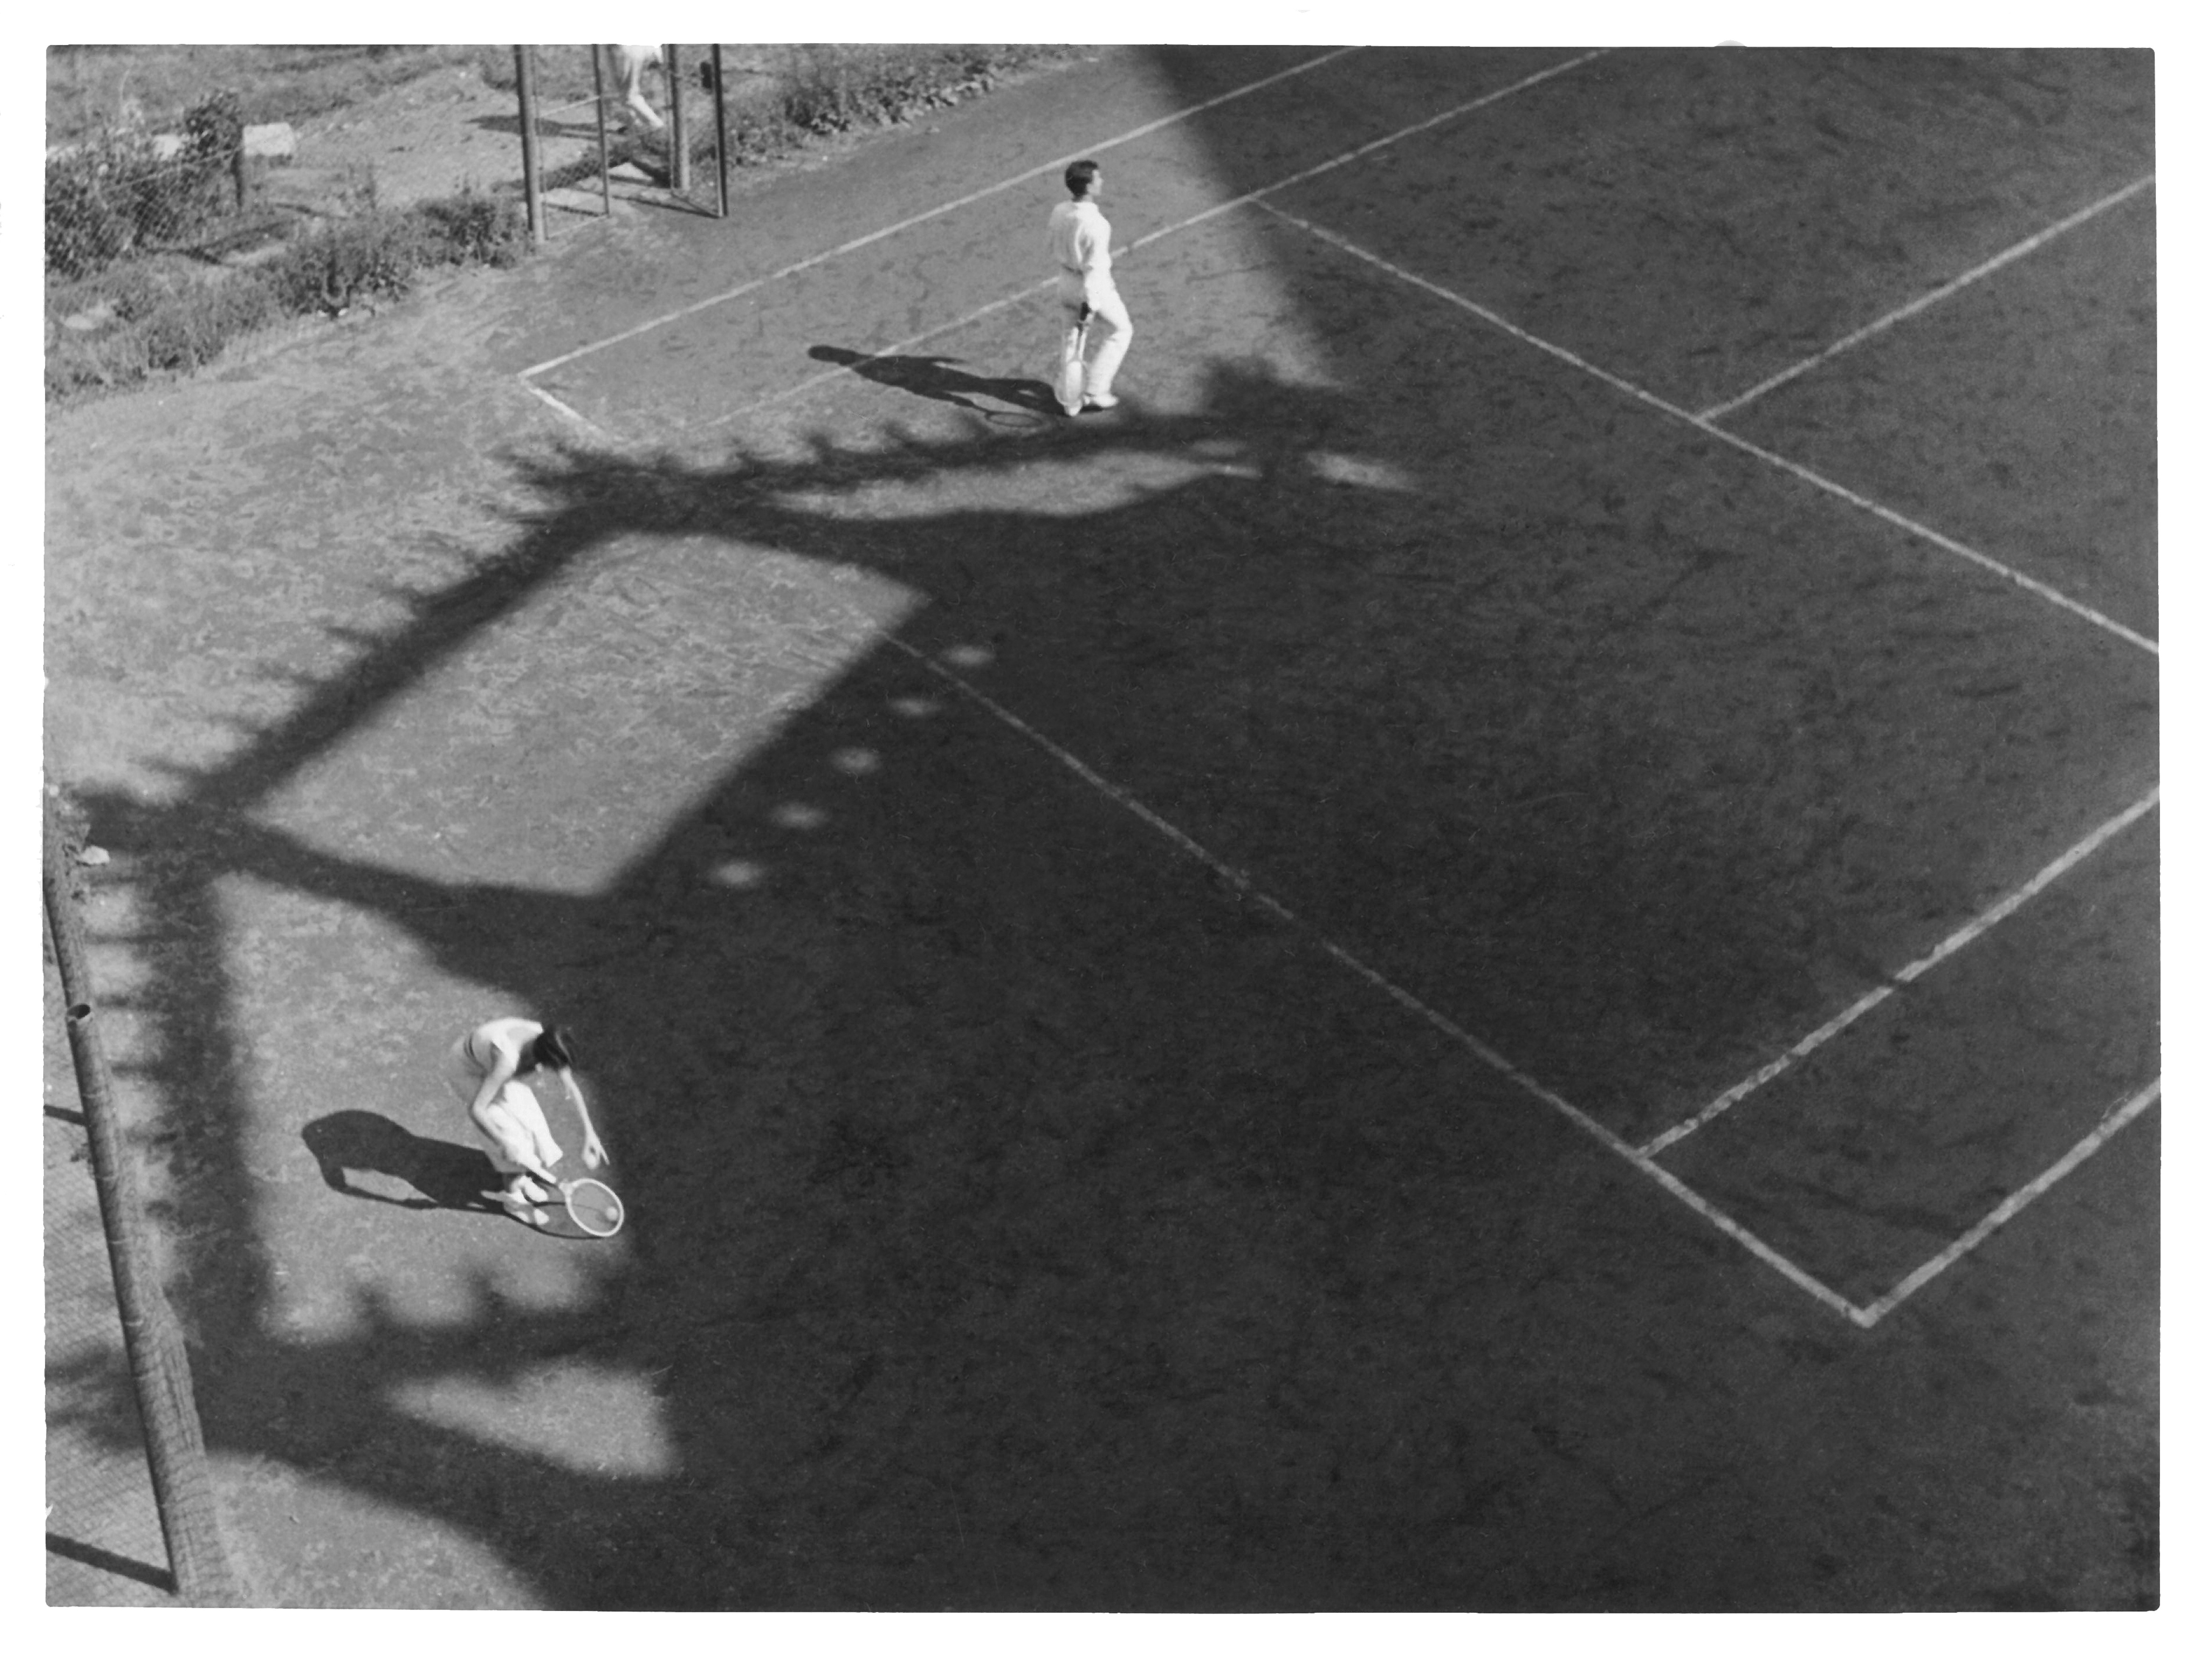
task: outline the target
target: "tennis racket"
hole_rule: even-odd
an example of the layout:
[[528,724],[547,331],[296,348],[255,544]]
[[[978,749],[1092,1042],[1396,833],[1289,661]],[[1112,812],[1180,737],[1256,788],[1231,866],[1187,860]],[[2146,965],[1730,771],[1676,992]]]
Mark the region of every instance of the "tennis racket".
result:
[[602,1238],[613,1236],[622,1227],[627,1214],[621,1199],[611,1187],[598,1179],[586,1178],[559,1182],[558,1187],[568,1214],[577,1227],[591,1235]]

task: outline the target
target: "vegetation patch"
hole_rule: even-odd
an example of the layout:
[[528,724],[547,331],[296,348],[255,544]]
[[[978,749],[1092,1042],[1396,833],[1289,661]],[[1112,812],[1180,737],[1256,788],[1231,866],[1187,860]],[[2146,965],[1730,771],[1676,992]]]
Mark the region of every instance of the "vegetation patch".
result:
[[[248,124],[306,118],[371,97],[434,70],[461,69],[500,88],[515,85],[513,47],[58,47],[49,52],[46,185],[46,395],[51,400],[123,387],[209,363],[240,336],[291,318],[342,313],[362,302],[404,294],[428,268],[512,264],[530,251],[519,185],[384,209],[374,203],[373,185],[347,212],[295,223],[291,234],[249,265],[221,258],[275,229],[267,207],[257,211],[240,136]],[[747,49],[754,67],[727,90],[726,164],[732,170],[787,157],[832,137],[908,121],[988,92],[1010,73],[1062,59],[1078,48],[1028,45],[799,46]],[[705,48],[688,48],[662,98],[684,100],[686,143],[694,165],[712,178],[711,61]],[[590,48],[544,46],[535,50],[541,106],[586,104],[595,88]],[[666,134],[617,136],[617,155],[665,173],[670,161]],[[576,185],[597,174],[596,153],[547,173],[547,188]],[[193,99],[212,79],[233,89]],[[177,141],[155,141],[156,124],[177,130]]]
[[359,102],[443,68],[496,72],[502,61],[512,84],[512,48],[484,46],[63,46],[49,49],[46,64],[46,137],[49,146],[82,142],[112,126],[137,126],[156,131],[174,124],[215,87],[234,88],[245,123],[299,122]]
[[352,215],[304,228],[259,266],[234,270],[183,257],[126,261],[90,278],[47,283],[46,394],[51,399],[134,385],[160,373],[192,370],[211,361],[237,337],[291,317],[338,314],[364,300],[404,295],[427,270],[473,265],[507,266],[522,258],[530,246],[521,204],[510,197],[469,192],[394,209],[366,205]]

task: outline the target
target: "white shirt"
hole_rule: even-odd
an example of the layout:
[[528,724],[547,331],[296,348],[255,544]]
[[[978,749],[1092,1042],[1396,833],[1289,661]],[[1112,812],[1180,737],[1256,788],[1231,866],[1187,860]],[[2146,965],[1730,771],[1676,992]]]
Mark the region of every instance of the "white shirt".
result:
[[1112,288],[1110,246],[1111,226],[1097,205],[1086,199],[1065,201],[1054,207],[1048,225],[1048,253],[1061,276],[1080,280],[1086,295]]
[[483,1023],[463,1039],[460,1048],[469,1062],[487,1077],[493,1070],[501,1053],[519,1072],[525,1048],[544,1031],[543,1024],[525,1017],[502,1017]]

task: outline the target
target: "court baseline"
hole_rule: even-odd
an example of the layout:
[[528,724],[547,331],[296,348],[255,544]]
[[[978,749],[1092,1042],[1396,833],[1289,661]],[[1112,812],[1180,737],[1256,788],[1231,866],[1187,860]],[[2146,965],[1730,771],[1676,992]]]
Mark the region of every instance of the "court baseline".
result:
[[1978,1246],[1999,1228],[2100,1149],[2161,1096],[2162,1080],[2156,1080],[2110,1110],[2096,1127],[2045,1172],[2002,1202],[1972,1229],[1899,1283],[1889,1293],[1853,1313],[1854,1320],[1869,1328]]
[[2157,805],[2160,792],[2154,786],[2146,796],[2096,828],[2019,887],[1949,936],[1928,954],[1904,968],[1741,1082],[1729,1089],[1693,1114],[1643,1144],[1638,1153],[1651,1156],[1698,1130],[1801,1060],[1892,996],[1985,932]]

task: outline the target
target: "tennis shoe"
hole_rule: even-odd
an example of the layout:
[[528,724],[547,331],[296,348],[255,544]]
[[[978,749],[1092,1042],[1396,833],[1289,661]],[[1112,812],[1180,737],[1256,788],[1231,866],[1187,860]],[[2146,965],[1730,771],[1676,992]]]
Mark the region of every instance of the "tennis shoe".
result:
[[545,1211],[524,1199],[504,1191],[483,1192],[483,1198],[498,1204],[512,1218],[543,1229],[550,1222]]
[[1109,393],[1086,395],[1083,408],[1086,410],[1101,410],[1111,409],[1118,405],[1121,401],[1118,397]]

